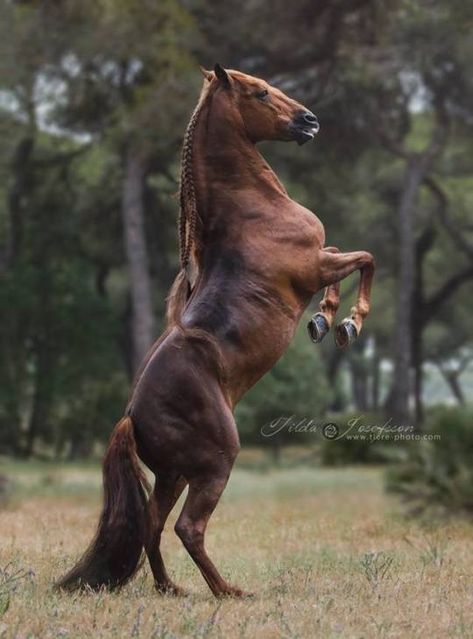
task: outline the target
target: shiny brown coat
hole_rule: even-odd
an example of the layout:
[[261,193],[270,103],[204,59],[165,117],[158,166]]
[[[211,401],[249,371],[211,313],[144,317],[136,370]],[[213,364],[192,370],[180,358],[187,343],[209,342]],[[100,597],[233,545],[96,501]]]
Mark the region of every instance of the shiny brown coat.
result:
[[[207,523],[224,489],[240,446],[233,410],[239,400],[280,358],[291,341],[303,313],[316,291],[326,288],[315,323],[309,328],[314,341],[319,341],[332,325],[339,302],[339,281],[357,269],[361,272],[359,295],[350,315],[337,329],[338,343],[343,346],[356,337],[369,310],[369,294],[374,267],[372,255],[362,251],[344,254],[334,247],[325,247],[324,226],[315,214],[293,200],[255,146],[261,140],[295,140],[302,143],[313,137],[318,127],[314,114],[264,81],[236,71],[226,71],[217,65],[214,72],[205,72],[204,88],[186,134],[183,156],[180,235],[182,269],[171,292],[168,304],[168,328],[149,353],[136,379],[125,417],[116,429],[104,464],[104,481],[107,498],[96,538],[81,561],[59,584],[69,589],[81,585],[118,587],[134,573],[144,544],[159,592],[182,592],[168,577],[160,552],[160,537],[168,515],[186,484],[189,490],[175,529],[215,596],[241,596],[246,593],[225,582],[204,550],[204,536]],[[147,506],[139,468],[134,464],[135,446],[138,456],[156,476],[156,483]]]

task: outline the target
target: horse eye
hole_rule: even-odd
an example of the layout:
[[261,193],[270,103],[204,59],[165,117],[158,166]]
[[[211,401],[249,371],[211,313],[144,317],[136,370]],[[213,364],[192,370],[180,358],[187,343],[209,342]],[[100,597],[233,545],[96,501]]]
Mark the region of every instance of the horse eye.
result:
[[255,94],[255,96],[259,99],[265,99],[269,94],[268,90],[264,89],[263,90],[257,91]]

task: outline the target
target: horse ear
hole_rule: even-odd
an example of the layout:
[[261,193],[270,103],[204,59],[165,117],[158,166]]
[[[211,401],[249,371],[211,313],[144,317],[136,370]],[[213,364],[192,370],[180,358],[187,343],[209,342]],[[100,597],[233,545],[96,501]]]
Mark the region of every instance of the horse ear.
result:
[[200,70],[205,79],[209,81],[212,80],[213,76],[213,75],[212,71],[208,70],[201,66],[200,65]]
[[229,75],[225,69],[218,63],[216,63],[214,69],[215,74],[217,78],[226,88],[230,88],[231,84],[230,76]]

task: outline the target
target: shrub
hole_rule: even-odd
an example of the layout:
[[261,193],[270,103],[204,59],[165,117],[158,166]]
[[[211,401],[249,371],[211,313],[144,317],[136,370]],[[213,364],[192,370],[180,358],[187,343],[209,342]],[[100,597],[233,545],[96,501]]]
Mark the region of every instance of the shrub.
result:
[[[325,419],[326,424],[334,424],[340,433],[332,439],[322,434],[320,441],[320,460],[322,465],[329,466],[337,466],[363,464],[378,464],[392,461],[399,449],[399,443],[394,441],[381,438],[382,428],[386,421],[384,417],[378,414],[372,413],[361,413],[332,416]],[[363,427],[372,428],[371,433],[364,432]]]
[[434,411],[428,419],[427,426],[423,432],[425,436],[421,441],[414,442],[405,449],[405,458],[387,471],[387,489],[402,496],[408,505],[411,513],[416,514],[432,511],[473,514],[473,411],[464,409],[442,408]]

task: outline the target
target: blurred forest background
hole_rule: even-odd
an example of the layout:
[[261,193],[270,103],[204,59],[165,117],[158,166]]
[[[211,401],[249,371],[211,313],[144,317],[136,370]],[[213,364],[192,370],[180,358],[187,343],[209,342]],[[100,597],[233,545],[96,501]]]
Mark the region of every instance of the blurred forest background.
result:
[[[259,431],[270,419],[292,414],[317,420],[339,414],[368,414],[416,425],[418,429],[445,428],[450,442],[458,429],[457,448],[473,450],[473,429],[467,404],[473,384],[473,217],[473,149],[472,4],[459,0],[273,0],[193,0],[46,0],[42,2],[0,0],[0,453],[17,456],[45,455],[73,459],[90,456],[96,443],[105,441],[123,410],[135,366],[162,328],[166,293],[177,271],[177,193],[182,136],[203,82],[198,64],[212,68],[215,62],[268,79],[316,112],[322,128],[315,142],[304,147],[273,142],[262,149],[293,197],[317,212],[327,228],[327,242],[345,251],[367,249],[378,261],[372,309],[361,337],[349,351],[338,351],[330,336],[315,348],[302,328],[287,355],[243,401],[237,413],[243,443],[267,444]],[[340,319],[356,299],[356,274],[344,284]],[[435,406],[448,404],[458,407],[448,412]]]

